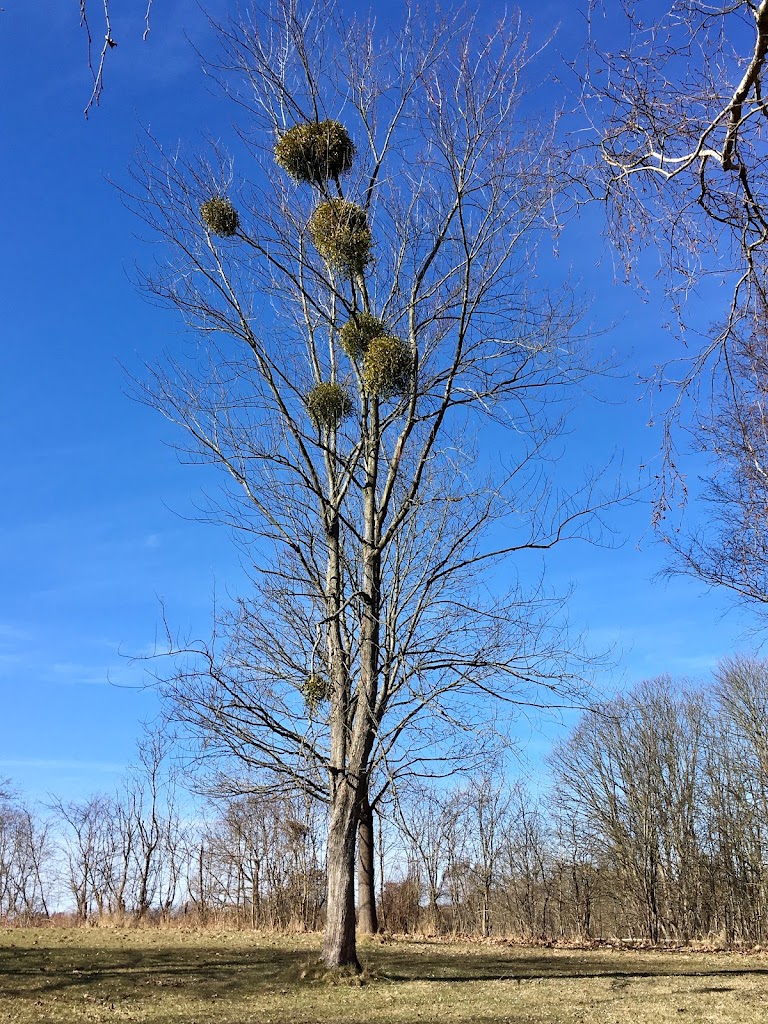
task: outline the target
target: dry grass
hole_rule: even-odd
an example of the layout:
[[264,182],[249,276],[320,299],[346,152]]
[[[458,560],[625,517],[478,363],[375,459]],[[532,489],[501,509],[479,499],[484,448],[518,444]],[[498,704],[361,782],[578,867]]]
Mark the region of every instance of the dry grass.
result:
[[365,1024],[430,1024],[438,1022],[492,1024],[663,1024],[672,1020],[685,1023],[768,1022],[768,957],[763,955],[562,950],[417,942],[362,943],[361,953],[371,976],[363,985],[314,983],[301,979],[319,953],[319,937],[282,938],[202,932],[102,929],[0,930],[0,1020],[29,1024],[136,1021],[157,1024]]

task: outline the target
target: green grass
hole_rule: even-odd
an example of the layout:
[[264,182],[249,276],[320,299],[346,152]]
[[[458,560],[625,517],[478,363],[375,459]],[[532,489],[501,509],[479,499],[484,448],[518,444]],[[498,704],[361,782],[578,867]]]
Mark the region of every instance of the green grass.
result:
[[307,981],[319,954],[319,937],[275,937],[188,931],[50,928],[48,930],[0,930],[0,1023],[39,1024],[130,1021],[163,1024],[432,1024],[438,1022],[492,1024],[631,1024],[768,1022],[768,955],[568,950],[400,941],[361,943],[361,955],[369,976],[361,985]]

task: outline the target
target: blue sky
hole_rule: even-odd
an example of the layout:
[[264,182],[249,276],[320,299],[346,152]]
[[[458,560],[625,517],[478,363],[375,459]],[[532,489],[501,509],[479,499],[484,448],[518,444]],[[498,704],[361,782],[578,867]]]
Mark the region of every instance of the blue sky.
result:
[[[3,711],[0,771],[34,796],[50,790],[70,797],[109,787],[132,755],[141,720],[153,717],[157,706],[151,690],[142,687],[144,669],[127,658],[150,650],[159,627],[161,598],[174,624],[205,636],[214,593],[236,592],[242,581],[239,556],[225,532],[193,520],[200,490],[215,483],[211,471],[181,465],[170,446],[174,434],[158,415],[128,399],[125,368],[135,371],[175,341],[181,328],[170,313],[148,305],[133,287],[132,267],[149,259],[151,248],[108,180],[123,181],[143,125],[166,143],[215,137],[229,112],[201,73],[187,35],[206,51],[208,31],[196,4],[156,0],[149,40],[141,42],[143,4],[123,0],[112,29],[119,45],[110,55],[104,100],[86,123],[82,112],[89,93],[84,36],[79,29],[75,0],[42,0],[35,4],[10,1],[0,15],[0,77],[5,143],[2,179],[0,378],[4,481],[0,517],[0,692]],[[618,687],[661,672],[704,677],[721,657],[755,643],[743,636],[749,620],[737,612],[722,617],[728,601],[687,581],[653,581],[664,553],[652,540],[649,505],[636,504],[613,517],[622,545],[612,550],[575,546],[548,557],[547,568],[554,585],[576,584],[570,618],[597,649],[617,644],[618,664],[603,684]],[[567,457],[599,464],[615,448],[621,450],[629,482],[657,457],[659,438],[635,380],[676,345],[660,328],[663,315],[658,298],[643,303],[629,290],[616,285],[593,219],[567,232],[561,257],[592,296],[595,322],[617,326],[595,344],[620,355],[626,378],[604,386],[613,404],[585,406],[575,418]],[[522,5],[537,26],[547,26],[562,6],[528,1]],[[573,13],[550,52],[552,61],[570,46],[581,22]],[[533,735],[534,755],[546,742]]]

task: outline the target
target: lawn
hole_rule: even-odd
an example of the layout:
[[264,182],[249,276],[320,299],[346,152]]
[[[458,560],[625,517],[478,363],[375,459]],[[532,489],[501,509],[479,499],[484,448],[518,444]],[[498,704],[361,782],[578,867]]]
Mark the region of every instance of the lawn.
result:
[[30,1024],[133,1021],[166,1024],[432,1024],[436,1022],[492,1024],[631,1024],[768,1022],[768,954],[541,949],[496,945],[474,945],[400,941],[360,943],[368,976],[361,985],[310,980],[319,951],[318,936],[291,938],[189,931],[51,928],[44,930],[0,930],[0,1020]]

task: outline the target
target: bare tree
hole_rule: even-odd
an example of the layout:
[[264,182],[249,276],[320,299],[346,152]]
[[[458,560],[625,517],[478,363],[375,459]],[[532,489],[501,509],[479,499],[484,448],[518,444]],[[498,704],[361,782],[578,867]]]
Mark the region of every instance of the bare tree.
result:
[[374,821],[376,803],[371,801],[369,792],[361,795],[358,813],[358,839],[357,884],[358,903],[357,910],[357,927],[362,934],[375,934],[379,929],[376,900],[375,842]]
[[214,818],[206,825],[202,837],[201,850],[188,881],[192,903],[204,918],[215,912],[248,921],[253,928],[316,928],[324,898],[324,873],[321,867],[320,839],[323,824],[318,819],[318,806],[301,797],[290,799],[284,796],[252,795],[216,801]]
[[130,840],[126,837],[123,842],[123,850],[130,844],[133,892],[132,896],[133,910],[137,917],[144,918],[155,905],[167,916],[175,900],[180,868],[175,847],[182,845],[182,832],[177,797],[177,769],[172,759],[175,737],[156,728],[148,728],[138,746],[138,763],[128,774],[125,791],[130,807],[128,818]]
[[704,720],[702,703],[676,691],[670,678],[661,678],[636,686],[630,694],[603,705],[595,716],[584,718],[565,743],[557,747],[552,756],[560,802],[579,833],[591,833],[604,861],[614,869],[629,904],[635,904],[638,928],[654,942],[673,935],[687,938],[701,931],[701,869],[702,855],[701,816],[707,803],[702,781],[701,757]]
[[433,785],[418,781],[399,794],[397,801],[397,827],[404,839],[408,854],[409,876],[418,879],[426,900],[426,928],[432,932],[440,932],[442,928],[440,902],[446,892],[446,884],[458,860],[463,860],[464,834],[463,810],[458,792],[452,790],[440,791]]
[[[662,252],[674,291],[683,301],[689,293],[695,295],[704,273],[733,277],[732,304],[723,334],[694,359],[697,368],[718,343],[727,338],[745,310],[755,311],[754,299],[765,300],[765,256],[768,239],[763,84],[768,46],[768,2],[753,0],[701,4],[695,0],[672,0],[648,17],[637,0],[625,0],[602,18],[602,3],[590,3],[592,44],[584,71],[587,109],[594,117],[600,161],[595,168],[606,191],[612,236],[631,265],[642,243],[665,243]],[[611,48],[604,34],[609,24],[622,39],[621,49]]]
[[539,803],[535,800],[525,786],[517,782],[506,796],[505,827],[500,831],[498,853],[501,896],[508,912],[512,917],[517,933],[531,939],[543,939],[547,936],[550,871],[552,861],[549,831],[551,826]]
[[[609,236],[631,270],[645,246],[655,247],[688,349],[658,368],[657,382],[666,386],[669,402],[664,415],[665,457],[659,483],[657,518],[662,520],[676,501],[687,497],[684,477],[677,471],[678,426],[690,424],[690,407],[699,415],[695,445],[716,459],[724,452],[734,473],[735,444],[744,467],[754,461],[753,483],[762,471],[762,427],[749,403],[755,392],[755,372],[761,372],[759,349],[764,331],[768,261],[768,153],[765,140],[765,77],[768,48],[768,4],[763,0],[723,0],[709,4],[693,0],[669,0],[652,11],[634,0],[608,5],[589,2],[591,38],[582,74],[584,106],[593,127],[591,156],[578,172],[591,195],[606,200]],[[675,530],[665,530],[677,553],[675,564],[705,582],[722,584],[751,599],[754,595],[739,564],[752,537],[728,552],[744,520],[748,498],[734,475],[724,489],[716,484],[709,490],[710,536],[677,543]],[[709,307],[716,293],[725,297],[721,308],[707,317],[717,325],[701,322],[701,299],[705,296]],[[737,415],[732,427],[725,417]]]
[[[553,858],[553,873],[557,891],[559,930],[562,935],[573,935],[582,940],[593,937],[595,908],[603,894],[600,883],[600,859],[598,853],[599,844],[589,825],[575,809],[566,805],[560,808],[555,801],[555,819],[553,823],[557,840]],[[536,866],[543,865],[543,857],[538,853],[535,862]]]
[[111,887],[111,912],[120,917],[124,917],[128,912],[133,880],[134,851],[136,843],[136,800],[133,788],[129,781],[119,787],[111,806],[112,819],[115,835],[115,846]]
[[721,390],[713,403],[697,417],[693,444],[708,461],[708,473],[700,499],[703,514],[700,525],[691,530],[664,530],[664,538],[674,555],[667,572],[692,576],[708,585],[726,588],[738,602],[763,617],[768,599],[768,551],[764,526],[768,513],[768,336],[762,324],[745,336],[740,333],[733,338],[728,355],[729,373],[724,377]]
[[504,835],[508,827],[511,795],[499,779],[494,779],[486,772],[471,781],[461,796],[465,814],[467,843],[466,848],[471,861],[479,907],[480,933],[483,937],[489,937],[492,931],[492,897],[499,881]]
[[[567,636],[556,625],[562,603],[517,581],[503,594],[485,574],[516,553],[546,550],[568,537],[587,537],[599,505],[590,481],[566,495],[548,478],[545,456],[561,427],[567,387],[591,373],[571,295],[537,291],[531,266],[561,188],[552,126],[534,125],[519,108],[528,60],[517,22],[503,22],[484,37],[462,13],[432,20],[409,17],[396,34],[345,21],[335,4],[280,0],[247,23],[218,26],[226,88],[248,112],[247,147],[252,178],[236,178],[229,159],[195,163],[155,148],[147,151],[135,196],[145,219],[167,245],[165,261],[146,282],[150,294],[178,310],[203,341],[186,360],[172,359],[143,385],[143,397],[188,432],[193,455],[226,468],[235,486],[210,512],[239,532],[255,565],[253,594],[217,616],[211,643],[168,641],[178,669],[163,687],[173,715],[205,739],[204,757],[218,760],[220,789],[245,792],[251,785],[297,788],[329,805],[325,961],[332,966],[356,965],[354,895],[356,833],[374,769],[385,776],[450,773],[449,738],[479,736],[493,727],[494,705],[570,703],[581,693]],[[505,427],[503,459],[492,457]]]
[[764,659],[741,657],[727,660],[719,665],[714,691],[715,700],[717,765],[710,775],[714,857],[721,886],[716,892],[715,906],[719,906],[721,922],[729,940],[762,942],[768,932],[768,873],[766,866],[768,803],[768,665]]
[[39,915],[48,917],[49,911],[47,897],[49,878],[46,873],[50,865],[52,850],[49,824],[35,815],[30,806],[5,781],[0,781],[0,920],[26,918],[29,922]]
[[95,911],[102,915],[109,907],[110,895],[114,888],[113,881],[114,860],[119,847],[111,801],[106,796],[96,795],[81,801],[67,801],[55,799],[52,806],[63,832],[63,850],[65,861],[65,884],[74,899],[78,919],[85,923]]

